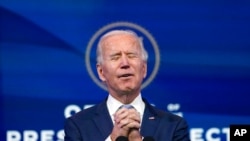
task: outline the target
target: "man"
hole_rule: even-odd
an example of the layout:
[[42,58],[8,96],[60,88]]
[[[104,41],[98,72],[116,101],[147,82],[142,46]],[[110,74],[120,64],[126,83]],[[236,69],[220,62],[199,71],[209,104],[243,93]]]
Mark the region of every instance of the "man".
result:
[[[187,124],[183,118],[157,109],[149,104],[141,95],[141,84],[147,73],[147,60],[148,56],[143,46],[142,39],[137,36],[134,32],[126,30],[113,30],[102,36],[98,44],[97,53],[97,71],[100,79],[106,84],[109,94],[106,100],[101,103],[80,112],[67,119],[65,123],[65,141],[115,141],[119,139],[118,137],[127,137],[129,141],[142,141],[146,136],[150,136],[156,141],[189,141]],[[121,105],[128,105],[129,104],[130,108],[125,108]]]

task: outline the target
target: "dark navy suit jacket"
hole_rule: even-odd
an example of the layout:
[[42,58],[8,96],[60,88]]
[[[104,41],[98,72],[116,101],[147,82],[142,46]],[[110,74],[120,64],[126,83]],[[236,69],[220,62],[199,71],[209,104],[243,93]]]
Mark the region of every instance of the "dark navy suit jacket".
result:
[[[65,134],[65,141],[103,141],[112,133],[113,124],[106,105],[106,101],[105,101],[92,107],[79,112],[67,119],[66,120],[64,128]],[[163,111],[157,109],[144,100],[145,104],[145,109],[143,117],[140,131],[142,136],[146,137],[147,136],[152,136],[155,141],[189,141],[188,128],[186,121],[182,118],[176,115]]]

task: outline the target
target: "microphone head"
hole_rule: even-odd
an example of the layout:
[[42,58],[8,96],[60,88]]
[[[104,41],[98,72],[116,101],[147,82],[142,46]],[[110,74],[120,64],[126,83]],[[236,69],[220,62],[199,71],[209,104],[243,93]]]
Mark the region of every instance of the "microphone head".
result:
[[128,138],[124,136],[121,136],[117,137],[115,141],[128,141]]
[[155,141],[153,137],[149,136],[145,136],[147,137],[144,137],[143,141]]

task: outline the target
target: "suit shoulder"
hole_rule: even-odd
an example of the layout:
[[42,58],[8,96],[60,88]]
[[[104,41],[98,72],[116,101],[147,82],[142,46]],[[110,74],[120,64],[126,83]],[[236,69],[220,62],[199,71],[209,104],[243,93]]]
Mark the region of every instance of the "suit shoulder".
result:
[[95,115],[97,107],[98,107],[98,105],[94,105],[94,106],[88,108],[80,111],[76,113],[67,119],[78,120],[85,120],[90,119],[94,116],[92,115]]

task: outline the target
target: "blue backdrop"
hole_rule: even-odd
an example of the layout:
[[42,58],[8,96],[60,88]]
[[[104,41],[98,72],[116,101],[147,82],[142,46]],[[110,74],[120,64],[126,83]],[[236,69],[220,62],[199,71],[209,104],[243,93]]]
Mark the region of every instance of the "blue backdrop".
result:
[[[190,137],[192,141],[229,141],[229,124],[250,124],[250,25],[250,1],[238,0],[232,0],[226,1],[222,0],[188,1],[183,0],[171,1],[144,1],[140,0],[136,1],[129,0],[120,2],[113,0],[106,1],[98,0],[71,1],[67,0],[58,1],[44,0],[0,0],[0,7],[1,18],[0,23],[1,72],[0,79],[1,100],[0,131],[0,140],[15,141],[63,141],[63,127],[65,118],[76,112],[101,101],[107,96],[107,92],[100,87],[93,79],[90,74],[91,72],[96,78],[95,63],[95,57],[96,39],[92,44],[88,55],[87,48],[91,41],[98,32],[116,23],[125,23],[135,25],[148,32],[158,44],[159,54],[155,51],[151,40],[138,28],[121,25],[112,28],[131,28],[144,37],[145,45],[149,52],[149,71],[147,81],[154,70],[155,64],[159,63],[159,68],[149,85],[142,90],[142,94],[149,102],[162,109],[183,116],[188,122],[190,126]],[[88,63],[87,59],[92,64],[87,68]]]

